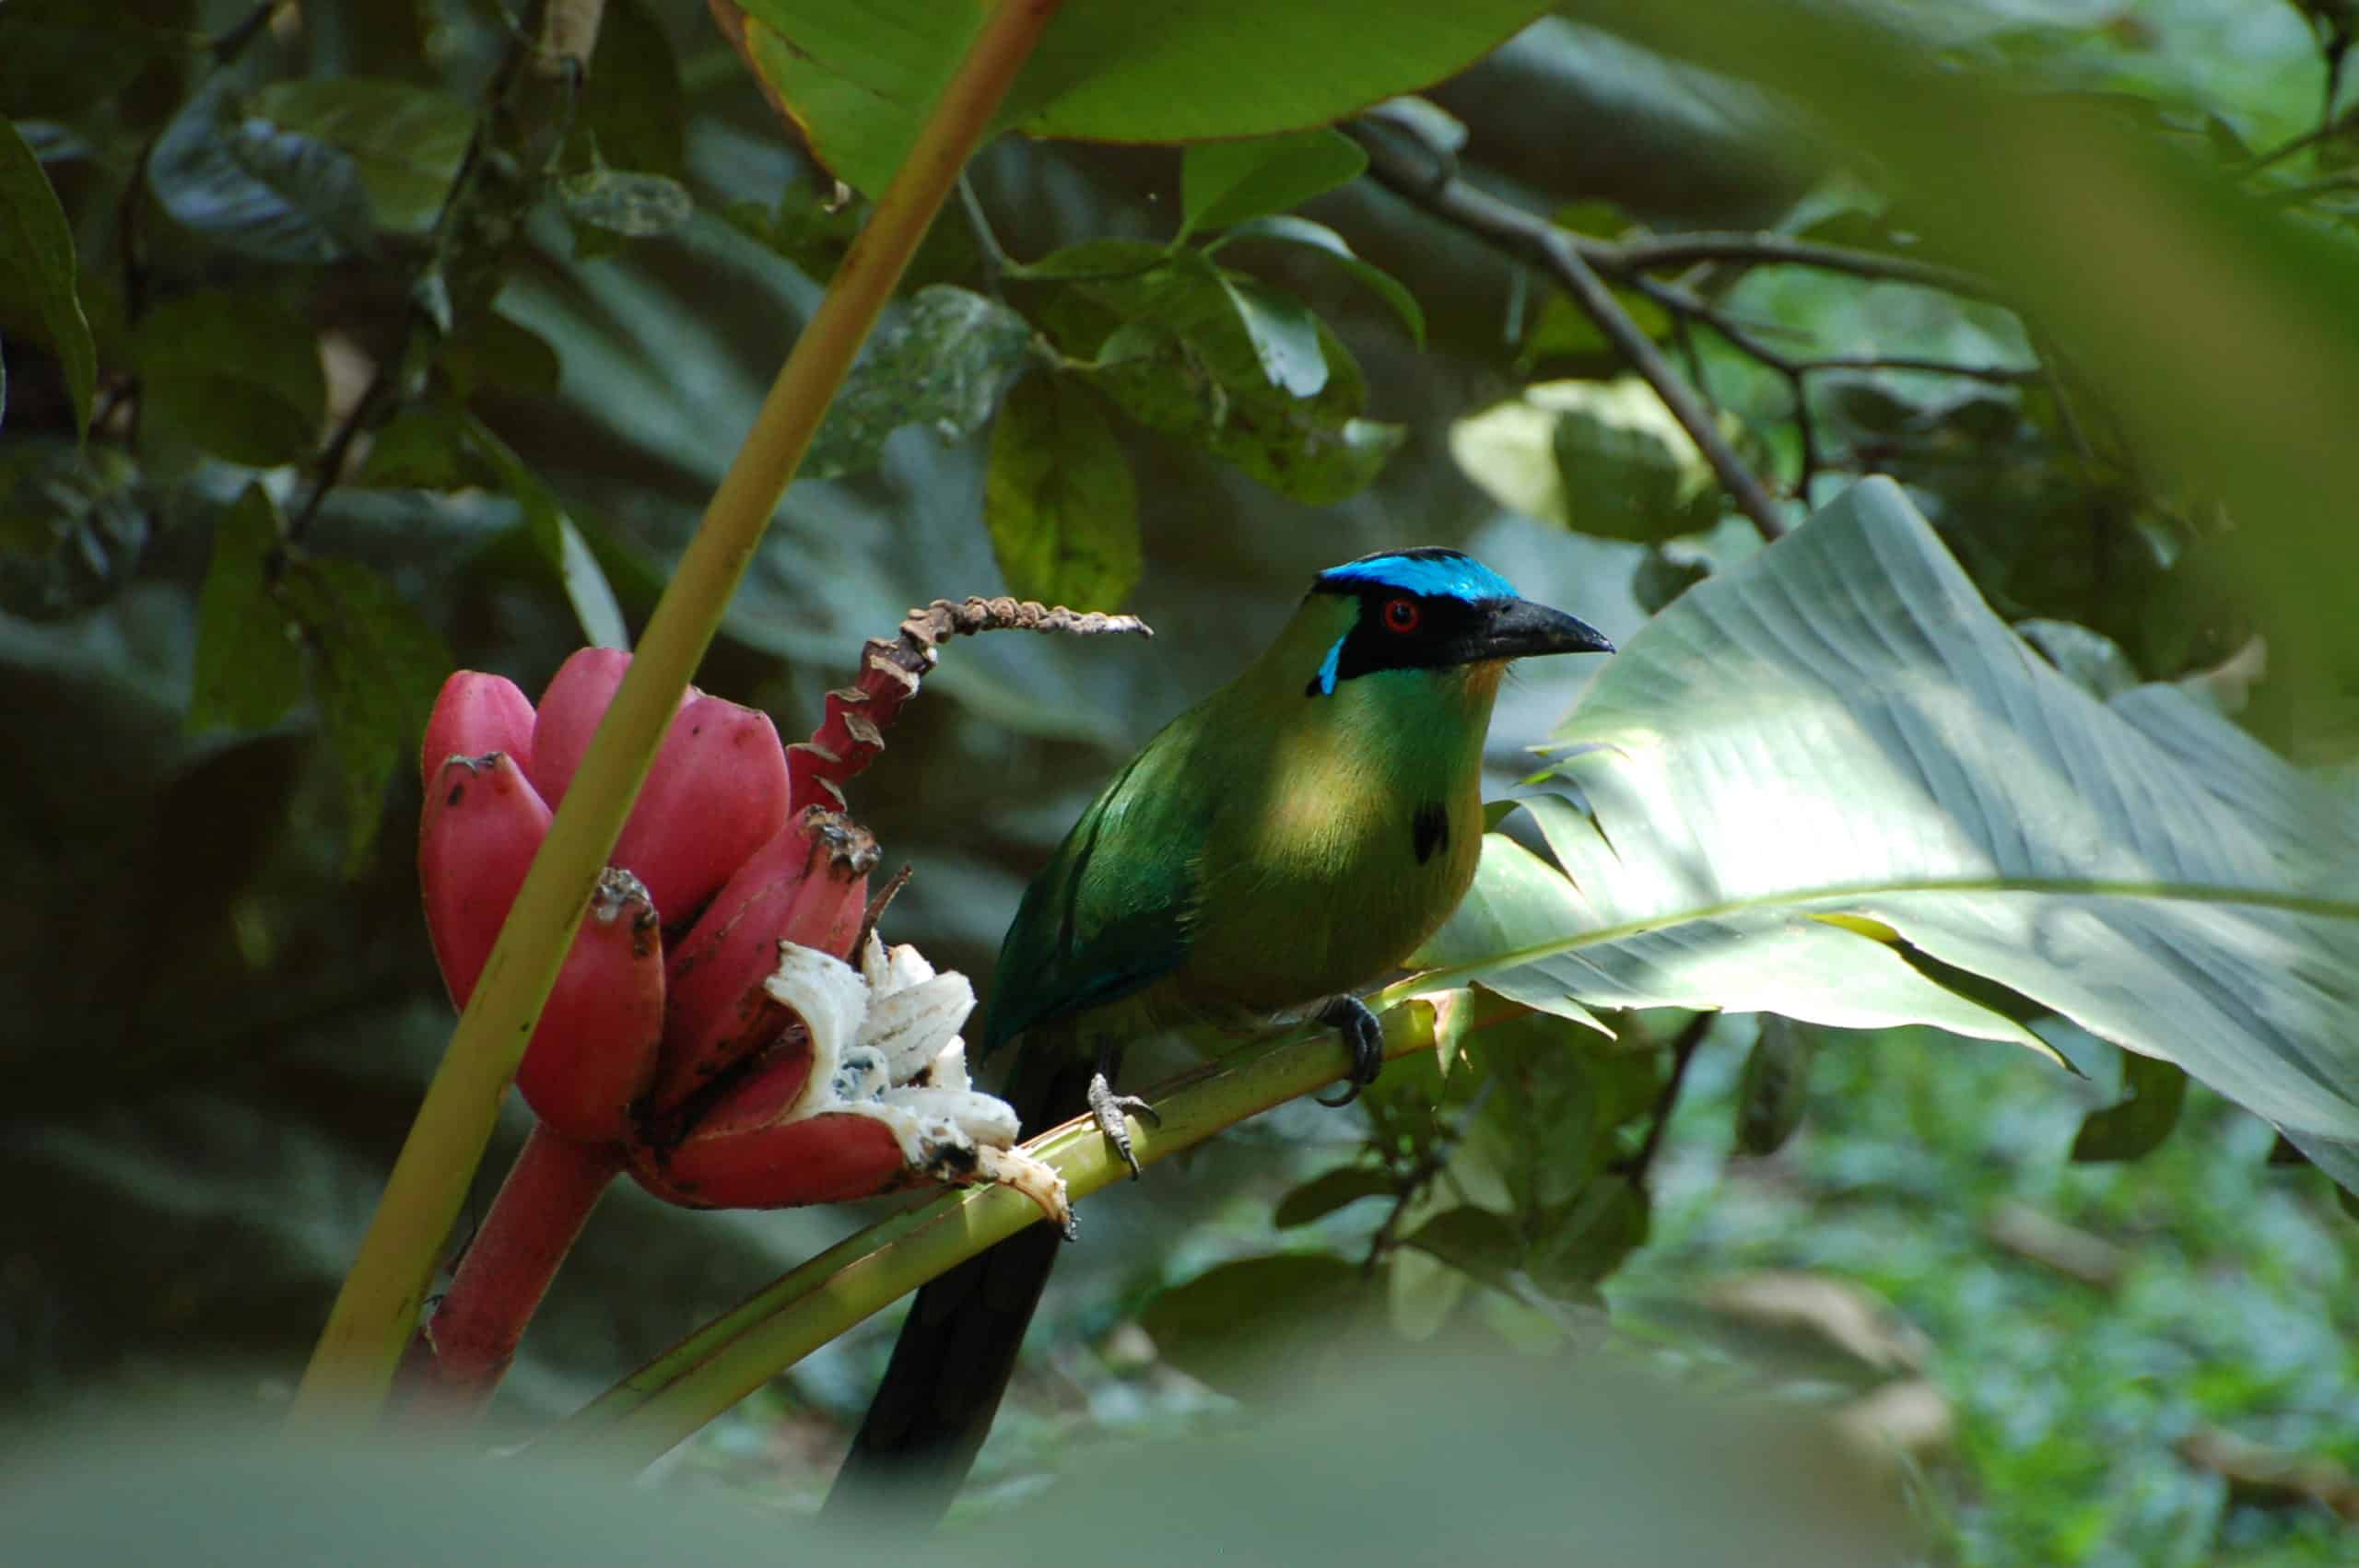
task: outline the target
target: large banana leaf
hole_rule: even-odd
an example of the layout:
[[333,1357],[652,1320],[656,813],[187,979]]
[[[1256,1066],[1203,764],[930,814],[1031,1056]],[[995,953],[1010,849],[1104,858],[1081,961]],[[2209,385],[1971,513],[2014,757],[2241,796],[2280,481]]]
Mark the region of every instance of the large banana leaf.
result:
[[1898,486],[1877,478],[1857,485],[1787,539],[1676,600],[1605,667],[1560,729],[1555,771],[1582,796],[1526,802],[1559,867],[1494,833],[1475,891],[1425,958],[1485,970],[1487,985],[1521,999],[1770,1012],[1836,1025],[1918,1021],[1983,1037],[2025,1037],[2020,1026],[1936,980],[1980,976],[2130,1050],[2167,1059],[2278,1126],[2346,1186],[2359,1185],[2359,839],[2346,805],[2175,687],[2143,686],[2103,703],[2045,662],[1992,614]]

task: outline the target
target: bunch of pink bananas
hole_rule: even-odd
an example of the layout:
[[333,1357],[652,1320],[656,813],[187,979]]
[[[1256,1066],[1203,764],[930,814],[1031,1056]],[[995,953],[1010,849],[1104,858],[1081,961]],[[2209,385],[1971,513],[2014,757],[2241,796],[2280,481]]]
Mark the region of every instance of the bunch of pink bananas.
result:
[[[937,976],[909,948],[887,954],[872,935],[858,954],[876,848],[870,836],[835,810],[793,806],[786,753],[766,714],[689,689],[676,711],[522,1062],[517,1087],[547,1129],[581,1143],[619,1147],[640,1184],[668,1200],[697,1207],[778,1207],[863,1197],[918,1180],[973,1172],[975,1145],[1012,1143],[1015,1120],[1002,1104],[968,1091],[957,1029],[973,1000],[963,977]],[[509,680],[462,671],[446,683],[425,735],[419,866],[427,919],[441,973],[454,1001],[464,1005],[550,822],[630,661],[628,652],[585,648],[565,661],[535,708]]]

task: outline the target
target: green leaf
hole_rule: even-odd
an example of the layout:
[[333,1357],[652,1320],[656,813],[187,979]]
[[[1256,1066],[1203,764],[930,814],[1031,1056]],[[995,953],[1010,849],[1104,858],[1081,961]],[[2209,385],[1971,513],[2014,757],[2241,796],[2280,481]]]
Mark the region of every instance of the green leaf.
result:
[[287,613],[272,590],[272,560],[281,546],[281,524],[276,508],[261,486],[250,483],[238,500],[215,519],[212,556],[200,597],[198,636],[187,729],[194,733],[214,729],[259,730],[276,723],[303,694],[303,663]]
[[589,644],[628,650],[632,643],[618,601],[591,549],[556,495],[505,442],[479,420],[467,415],[463,423],[470,446],[492,466],[503,486],[522,510],[524,530],[544,560],[553,569]]
[[161,133],[146,165],[149,188],[164,210],[178,223],[232,252],[264,261],[319,264],[369,248],[373,227],[367,191],[353,156],[324,141],[241,112],[228,81],[217,76],[190,99]]
[[254,97],[254,112],[281,129],[341,150],[350,158],[377,223],[387,229],[408,234],[423,233],[434,224],[464,158],[475,126],[467,107],[444,92],[402,81],[365,77],[309,77],[269,84]]
[[577,108],[577,126],[592,135],[599,160],[613,167],[641,170],[676,180],[685,179],[684,129],[688,120],[675,52],[669,35],[643,0],[606,0],[597,41]]
[[1050,603],[1110,609],[1121,603],[1138,579],[1142,566],[1135,492],[1130,469],[1097,395],[1077,379],[1062,375],[1036,375],[1020,381],[1008,393],[992,431],[984,494],[985,518],[1003,576],[1015,595]]
[[2101,634],[2072,623],[2039,618],[2030,618],[2014,623],[2014,630],[2048,660],[2058,670],[2101,701],[2112,698],[2140,684],[2137,671],[2117,643]]
[[1777,1014],[1763,1015],[1758,1035],[1743,1065],[1737,1090],[1735,1147],[1745,1155],[1763,1158],[1776,1153],[1791,1136],[1809,1107],[1809,1071],[1817,1051],[1817,1038],[1812,1032]]
[[722,215],[734,228],[765,245],[816,282],[830,277],[863,225],[864,204],[853,201],[831,204],[828,192],[808,181],[795,180],[785,187],[774,209],[756,201],[732,203]]
[[1348,273],[1379,297],[1399,316],[1419,348],[1425,346],[1424,313],[1408,288],[1390,274],[1358,258],[1341,235],[1324,225],[1291,216],[1275,216],[1251,219],[1234,227],[1207,252],[1238,240],[1262,240],[1309,247],[1337,259]]
[[[76,290],[76,265],[72,234],[63,208],[31,149],[11,123],[0,120],[0,302],[22,304],[38,322],[63,369],[78,431],[88,433],[96,380],[96,345]],[[0,416],[5,416],[5,380],[0,380]]]
[[944,441],[962,440],[988,420],[1002,393],[1032,362],[1033,330],[1021,314],[980,294],[945,284],[920,289],[900,316],[875,334],[831,404],[800,473],[806,478],[835,478],[874,467],[887,436],[909,424],[927,425]]
[[1192,1376],[1238,1398],[1250,1398],[1267,1388],[1269,1374],[1283,1364],[1290,1373],[1320,1344],[1335,1346],[1356,1321],[1371,1316],[1372,1293],[1359,1268],[1329,1255],[1292,1254],[1251,1258],[1221,1265],[1152,1298],[1139,1318],[1164,1360]]
[[1934,960],[1987,978],[2126,1047],[2169,1059],[2281,1129],[2340,1181],[2359,1177],[2359,997],[2337,979],[2359,960],[2359,906],[2347,879],[2359,856],[2359,814],[2175,688],[2145,685],[2102,704],[2030,652],[1989,611],[1895,485],[1867,480],[1784,540],[1689,590],[1606,662],[1560,731],[1560,773],[1578,781],[1590,812],[1547,798],[1526,802],[1563,871],[1494,834],[1474,892],[1425,958],[1471,965],[1502,991],[1558,989],[1592,1003],[1769,1012],[1846,1028],[1922,1021],[1970,1035],[2033,1043],[2021,1024],[1919,974],[1872,931],[1887,930]]
[[1634,375],[1607,382],[1570,380],[1532,384],[1520,396],[1462,418],[1452,427],[1449,448],[1461,469],[1503,507],[1599,536],[1651,544],[1709,528],[1719,514],[1720,492],[1709,468],[1691,439],[1649,386]]
[[1351,1204],[1369,1197],[1391,1196],[1397,1190],[1395,1181],[1383,1170],[1362,1165],[1330,1170],[1291,1191],[1276,1204],[1271,1222],[1275,1228],[1285,1229],[1309,1224]]
[[1623,1176],[1602,1176],[1592,1182],[1574,1199],[1555,1211],[1532,1247],[1529,1271],[1534,1282],[1550,1293],[1575,1299],[1590,1299],[1599,1283],[1616,1270],[1629,1254],[1646,1242],[1649,1227],[1649,1203],[1646,1191]]
[[[1286,350],[1255,340],[1233,291],[1239,281],[1194,251],[1169,252],[1143,241],[1102,240],[1070,248],[1026,269],[1027,278],[1059,279],[1101,312],[1098,330],[1060,329],[1067,353],[1089,360],[1096,383],[1125,411],[1147,427],[1199,443],[1285,495],[1312,504],[1331,504],[1364,488],[1401,442],[1401,430],[1357,418],[1366,391],[1356,361],[1322,323],[1311,322],[1327,375],[1314,396],[1296,397],[1271,377],[1272,357],[1285,357]],[[1108,332],[1101,323],[1107,315],[1121,324]]]
[[281,603],[303,632],[310,658],[311,690],[339,763],[347,811],[345,870],[354,875],[365,865],[382,820],[386,783],[413,756],[435,696],[453,664],[447,649],[407,597],[383,578],[358,562],[330,559],[289,560],[282,578]]
[[[1127,143],[1187,142],[1304,132],[1449,76],[1491,51],[1543,10],[1526,0],[1478,0],[1442,7],[1416,0],[1301,0],[1278,7],[1246,0],[1196,0],[1181,18],[1151,8],[1087,5],[1061,9],[1001,108],[994,124],[1033,135]],[[823,0],[753,0],[741,8],[724,2],[715,15],[818,158],[838,176],[870,195],[882,190],[981,22],[981,10],[920,0],[877,0],[850,8]]]
[[2138,1160],[2160,1147],[2177,1125],[2186,1099],[2187,1073],[2173,1063],[2126,1051],[2122,1056],[2123,1100],[2087,1115],[2076,1135],[2070,1153],[2075,1163],[2125,1162]]
[[598,168],[562,178],[557,187],[568,216],[577,224],[627,238],[649,238],[673,233],[686,226],[694,214],[694,199],[682,182],[661,175]]
[[494,310],[475,312],[441,344],[435,361],[462,400],[472,398],[478,390],[493,388],[524,398],[551,398],[558,393],[562,367],[556,348],[536,333]]
[[151,508],[138,467],[123,450],[102,444],[27,437],[0,444],[0,613],[31,621],[57,620],[104,604],[134,580],[151,536]]
[[461,404],[447,394],[436,394],[406,405],[370,436],[368,453],[358,474],[348,482],[358,486],[447,490],[482,482],[484,466],[468,449],[468,416]]
[[141,379],[143,414],[151,435],[183,440],[227,461],[257,468],[298,462],[312,455],[324,421],[326,382],[311,327],[264,295],[207,289],[163,302],[144,317],[134,338],[134,355]]
[[1326,385],[1329,373],[1321,345],[1320,322],[1308,307],[1298,299],[1239,275],[1224,274],[1220,281],[1246,332],[1261,369],[1272,386],[1297,398],[1312,398]]
[[155,58],[186,51],[185,25],[175,27],[152,15],[165,7],[126,4],[92,5],[87,0],[8,0],[0,6],[0,119],[71,119],[79,117],[126,86]]
[[1367,155],[1357,145],[1332,129],[1321,129],[1252,139],[1206,142],[1188,147],[1181,165],[1182,225],[1180,239],[1200,229],[1223,228],[1251,219],[1285,211],[1357,177],[1367,167]]
[[1477,1207],[1464,1206],[1437,1214],[1402,1240],[1402,1245],[1428,1254],[1486,1283],[1504,1286],[1508,1272],[1521,1265],[1525,1248],[1512,1223],[1503,1216]]

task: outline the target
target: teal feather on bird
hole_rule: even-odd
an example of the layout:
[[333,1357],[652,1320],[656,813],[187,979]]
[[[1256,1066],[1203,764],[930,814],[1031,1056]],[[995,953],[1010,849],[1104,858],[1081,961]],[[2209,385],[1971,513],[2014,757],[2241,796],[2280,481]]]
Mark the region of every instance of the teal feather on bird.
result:
[[[1508,661],[1531,655],[1613,650],[1605,637],[1575,617],[1523,600],[1502,576],[1456,550],[1424,548],[1374,554],[1321,572],[1273,644],[1230,683],[1171,721],[1105,787],[1027,890],[1000,953],[980,1054],[1015,1049],[1005,1090],[1029,1137],[1088,1110],[1125,1160],[1132,1156],[1124,1113],[1145,1108],[1111,1090],[1123,1045],[1146,1034],[1201,1021],[1234,1027],[1316,1010],[1354,1048],[1353,1093],[1381,1066],[1380,1032],[1356,993],[1390,975],[1447,918],[1473,881],[1482,841],[1481,760],[1494,702]],[[1036,1225],[922,1287],[832,1495],[831,1509],[873,1500],[905,1520],[937,1516],[962,1480],[991,1422],[1060,1242],[1054,1231]]]

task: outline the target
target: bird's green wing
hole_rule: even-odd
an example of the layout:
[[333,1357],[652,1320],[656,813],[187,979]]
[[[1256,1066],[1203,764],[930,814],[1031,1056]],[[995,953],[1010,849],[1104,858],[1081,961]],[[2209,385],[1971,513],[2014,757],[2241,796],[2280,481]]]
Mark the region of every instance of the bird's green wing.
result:
[[1027,890],[1000,952],[982,1055],[1038,1024],[1107,1005],[1139,992],[1180,965],[1186,954],[1196,895],[1196,862],[1213,802],[1208,781],[1197,763],[1191,713],[1160,732],[1096,800]]

